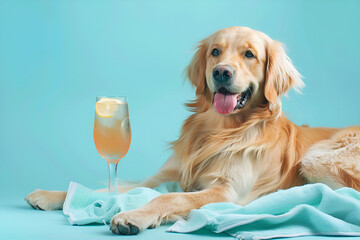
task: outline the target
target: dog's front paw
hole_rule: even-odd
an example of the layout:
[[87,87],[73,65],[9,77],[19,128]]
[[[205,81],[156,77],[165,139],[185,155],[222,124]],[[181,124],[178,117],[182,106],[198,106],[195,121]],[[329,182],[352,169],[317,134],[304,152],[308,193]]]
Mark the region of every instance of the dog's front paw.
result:
[[116,215],[111,219],[110,226],[111,231],[115,234],[128,235],[134,235],[148,228],[154,228],[158,226],[161,222],[161,217],[153,212],[138,210],[134,210],[126,212],[120,213]]
[[33,192],[28,195],[27,195],[25,199],[29,205],[36,209],[41,210],[58,210],[62,209],[64,201],[66,196],[66,192],[52,191],[46,191],[37,189]]

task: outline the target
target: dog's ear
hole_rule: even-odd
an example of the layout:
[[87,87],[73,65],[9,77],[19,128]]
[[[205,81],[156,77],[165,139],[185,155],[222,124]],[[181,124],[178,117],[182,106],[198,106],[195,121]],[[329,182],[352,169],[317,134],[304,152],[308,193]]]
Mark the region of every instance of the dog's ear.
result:
[[192,84],[196,87],[196,95],[199,95],[204,91],[206,83],[206,78],[205,74],[206,68],[206,55],[207,49],[205,41],[201,41],[198,47],[196,52],[193,57],[190,63],[186,69],[186,73],[188,78]]
[[281,43],[273,40],[267,44],[267,54],[266,77],[265,82],[264,93],[266,98],[271,104],[275,104],[277,100],[281,95],[286,93],[293,86],[298,93],[300,90],[304,85],[303,81],[301,80],[301,76],[292,63],[290,59],[287,55]]

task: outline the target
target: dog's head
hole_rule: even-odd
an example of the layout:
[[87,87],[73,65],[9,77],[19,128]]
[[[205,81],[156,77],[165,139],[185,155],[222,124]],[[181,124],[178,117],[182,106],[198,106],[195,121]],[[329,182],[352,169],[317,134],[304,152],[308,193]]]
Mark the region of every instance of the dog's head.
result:
[[265,34],[246,27],[231,27],[216,32],[207,38],[201,41],[197,51],[187,69],[187,75],[189,79],[196,88],[196,93],[198,97],[204,97],[207,104],[211,104],[218,113],[227,115],[239,113],[245,109],[254,108],[265,104],[274,105],[278,103],[281,95],[285,93],[292,87],[297,89],[303,85],[300,75],[291,62],[280,43],[271,39]]

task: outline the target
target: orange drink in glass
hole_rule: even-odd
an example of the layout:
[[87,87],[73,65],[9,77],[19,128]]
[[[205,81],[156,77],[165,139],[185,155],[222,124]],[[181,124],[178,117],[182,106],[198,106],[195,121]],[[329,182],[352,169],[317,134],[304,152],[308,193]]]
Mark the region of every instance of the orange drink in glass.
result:
[[117,192],[117,181],[116,183],[117,166],[119,162],[127,153],[129,149],[131,140],[131,132],[128,107],[128,102],[126,97],[97,97],[96,101],[95,110],[94,137],[95,145],[98,152],[107,162],[109,167],[109,192]]

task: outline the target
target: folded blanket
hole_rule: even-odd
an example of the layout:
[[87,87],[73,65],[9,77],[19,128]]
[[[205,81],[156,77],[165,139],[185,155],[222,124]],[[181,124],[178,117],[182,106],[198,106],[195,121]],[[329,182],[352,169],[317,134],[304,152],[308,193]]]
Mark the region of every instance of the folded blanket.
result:
[[342,188],[335,191],[323,184],[310,184],[285,190],[281,190],[258,199],[245,206],[242,206],[231,203],[215,203],[206,205],[199,209],[191,211],[187,221],[183,220],[178,221],[167,230],[184,233],[194,231],[204,227],[216,233],[225,232],[239,239],[267,239],[285,237],[294,237],[314,235],[337,236],[360,236],[360,193],[350,188]]
[[71,182],[69,186],[66,198],[63,207],[63,213],[67,216],[70,223],[74,225],[83,225],[93,223],[109,223],[113,216],[122,211],[127,211],[141,207],[156,197],[162,194],[172,192],[182,192],[181,188],[177,182],[172,182],[164,183],[153,189],[143,187],[132,189],[126,193],[118,194],[110,194],[101,192],[97,192],[87,188],[75,182]]
[[[350,188],[344,188],[334,191],[322,184],[312,184],[285,190],[280,190],[256,200],[245,206],[238,205],[231,203],[212,203],[191,211],[187,220],[178,220],[168,231],[185,233],[195,231],[204,227],[216,233],[224,232],[239,239],[267,239],[283,237],[290,237],[316,235],[337,236],[360,236],[360,193]],[[108,223],[114,215],[121,211],[127,211],[141,207],[154,198],[164,193],[182,191],[177,182],[171,182],[162,184],[155,189],[143,188],[136,188],[126,193],[114,195],[93,191],[79,184],[71,182],[63,209],[71,224],[82,225],[92,223]]]

